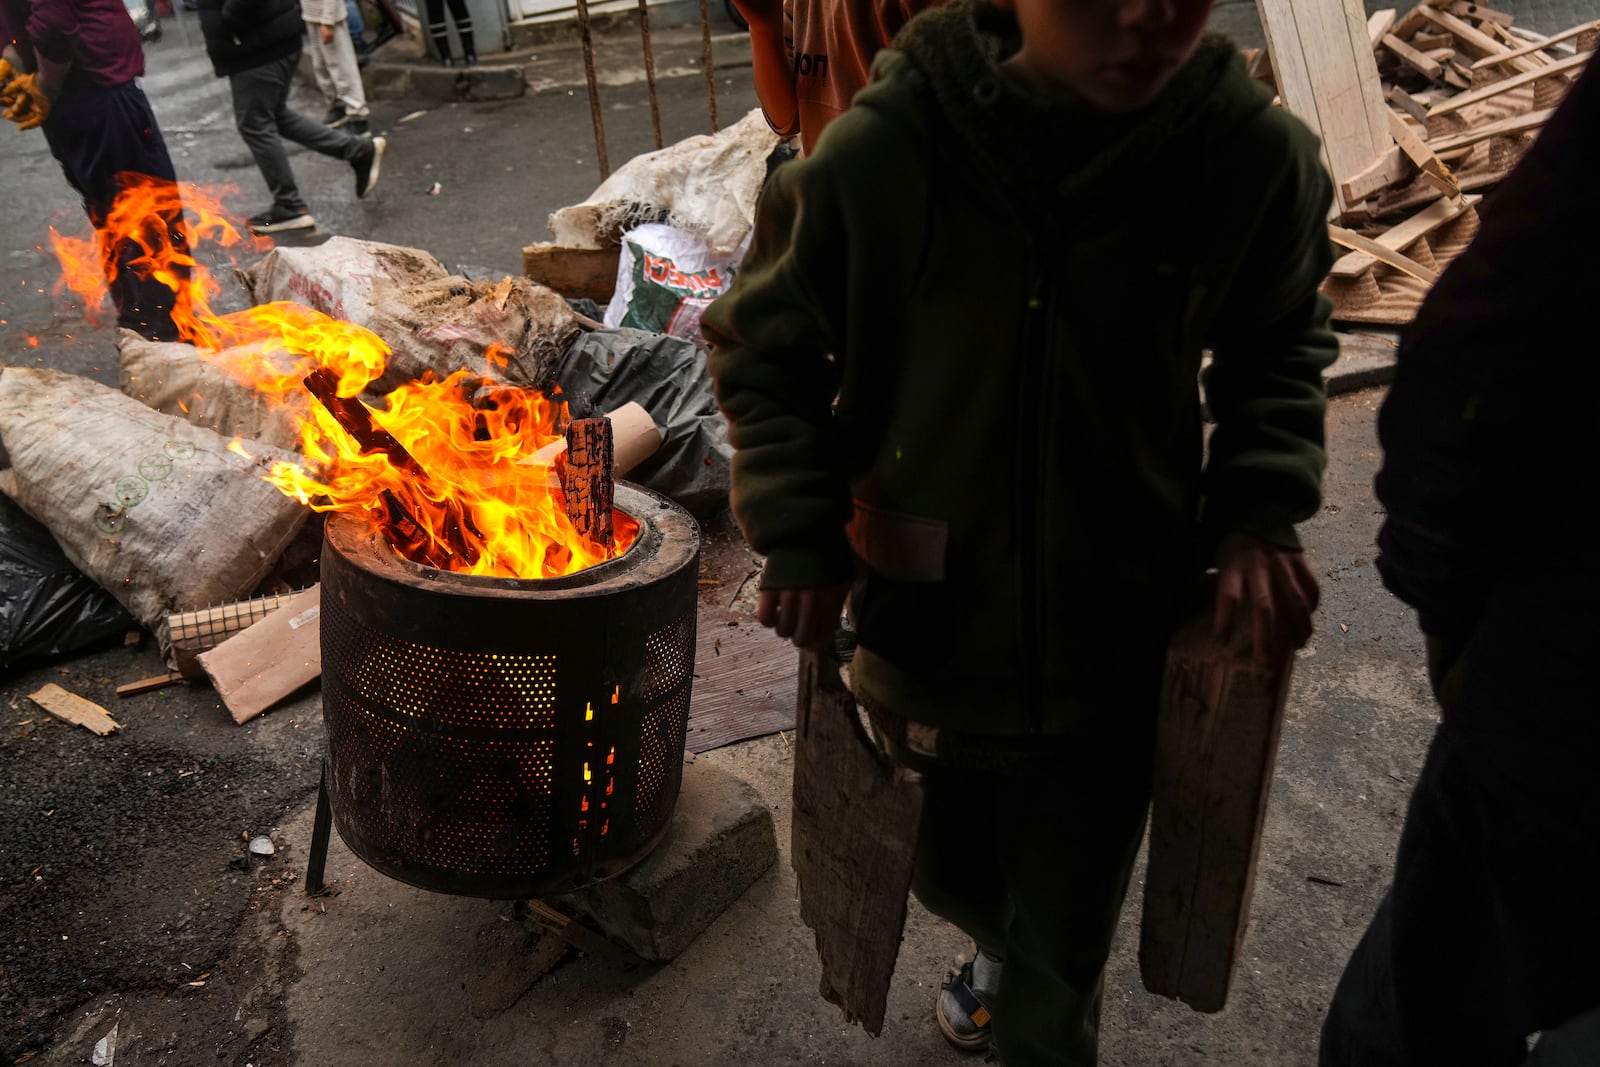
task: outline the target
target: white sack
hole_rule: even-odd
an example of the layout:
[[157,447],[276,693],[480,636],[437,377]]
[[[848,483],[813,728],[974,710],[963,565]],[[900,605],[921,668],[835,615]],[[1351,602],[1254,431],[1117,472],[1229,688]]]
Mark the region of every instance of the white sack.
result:
[[274,460],[294,461],[293,455],[257,442],[244,442],[253,459],[229,450],[230,439],[155,411],[113,389],[80,377],[53,370],[0,367],[0,445],[9,458],[9,475],[0,485],[20,506],[49,529],[73,564],[117,598],[145,626],[154,630],[166,615],[251,596],[306,520],[308,509],[261,479]]

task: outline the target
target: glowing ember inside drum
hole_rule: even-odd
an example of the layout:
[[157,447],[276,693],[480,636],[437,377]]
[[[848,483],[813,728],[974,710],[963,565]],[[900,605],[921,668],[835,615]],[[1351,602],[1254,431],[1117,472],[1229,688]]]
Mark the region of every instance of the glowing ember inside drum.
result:
[[639,522],[639,535],[623,555],[566,577],[540,580],[501,579],[440,571],[399,557],[368,525],[344,515],[329,516],[321,561],[323,698],[329,749],[327,787],[334,825],[353,852],[382,873],[432,891],[506,899],[548,896],[618,874],[645,856],[664,835],[680,786],[695,648],[699,532],[690,516],[671,502],[633,485],[618,483],[614,504]]

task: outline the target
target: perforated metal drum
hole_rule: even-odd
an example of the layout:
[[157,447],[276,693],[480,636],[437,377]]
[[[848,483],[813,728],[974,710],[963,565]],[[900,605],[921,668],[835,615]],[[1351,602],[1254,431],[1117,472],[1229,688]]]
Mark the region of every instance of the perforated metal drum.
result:
[[443,572],[402,559],[358,522],[335,515],[328,520],[321,564],[323,698],[329,748],[327,785],[334,825],[353,852],[385,875],[434,891],[506,899],[550,896],[620,873],[645,856],[665,832],[680,786],[695,648],[699,534],[691,516],[662,497],[631,485],[617,484],[614,504],[641,522],[640,536],[622,557],[564,578],[541,580],[490,579]]

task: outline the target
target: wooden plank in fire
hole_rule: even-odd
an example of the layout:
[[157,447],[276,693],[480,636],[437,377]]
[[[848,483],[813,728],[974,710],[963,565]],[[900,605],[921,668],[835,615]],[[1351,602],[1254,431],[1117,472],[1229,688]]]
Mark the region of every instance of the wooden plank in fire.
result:
[[593,543],[609,550],[613,543],[614,443],[611,422],[607,417],[574,419],[567,429],[567,450],[557,463],[565,500],[565,509],[576,530]]
[[[366,453],[382,454],[397,468],[425,485],[429,479],[425,470],[401,443],[373,420],[371,410],[356,397],[341,397],[338,393],[338,376],[326,368],[318,368],[304,379],[304,386]],[[381,494],[392,532],[400,542],[396,547],[434,567],[448,570],[458,556],[471,565],[479,555],[463,534],[459,516],[446,524],[439,537],[434,537],[393,492],[384,489]]]

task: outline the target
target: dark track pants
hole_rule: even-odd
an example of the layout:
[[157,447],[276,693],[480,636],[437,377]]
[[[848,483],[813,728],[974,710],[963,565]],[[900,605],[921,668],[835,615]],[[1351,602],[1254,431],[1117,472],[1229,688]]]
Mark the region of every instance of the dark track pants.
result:
[[981,947],[1005,960],[992,1018],[995,1040],[1005,1067],[1044,1065],[1094,1066],[1096,1060],[1105,964],[1145,825],[1153,755],[1148,738],[1114,743],[1081,742],[1067,748],[1054,744],[1010,774],[944,768],[924,769],[926,794],[913,891],[926,908],[967,932]]
[[[113,87],[75,85],[59,96],[42,128],[52,154],[60,164],[69,183],[82,196],[86,212],[96,228],[103,224],[119,192],[118,175],[128,171],[171,182],[177,178],[149,100],[134,81]],[[118,324],[155,340],[177,340],[177,333],[170,316],[174,295],[164,284],[139,275],[130,263],[142,253],[133,242],[124,242],[117,250],[117,272],[109,287],[118,312]],[[167,222],[170,240],[182,247],[183,239],[176,226],[177,218]]]

